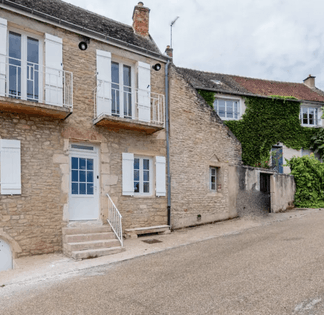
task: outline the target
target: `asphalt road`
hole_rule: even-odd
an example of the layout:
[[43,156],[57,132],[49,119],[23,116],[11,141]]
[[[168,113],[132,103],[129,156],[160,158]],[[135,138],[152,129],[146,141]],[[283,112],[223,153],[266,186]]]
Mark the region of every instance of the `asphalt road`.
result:
[[282,314],[324,314],[324,210],[314,214],[249,230],[239,234],[221,237],[112,265],[87,269],[72,277],[35,284],[1,294],[0,287],[0,315],[27,314],[153,314]]

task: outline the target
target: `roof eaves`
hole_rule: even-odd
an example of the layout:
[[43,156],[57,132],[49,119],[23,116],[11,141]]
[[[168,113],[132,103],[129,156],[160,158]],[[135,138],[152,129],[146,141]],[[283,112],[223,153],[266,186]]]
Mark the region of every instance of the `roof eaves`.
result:
[[95,31],[75,24],[65,20],[63,20],[45,13],[32,9],[20,4],[7,0],[0,0],[0,8],[3,8],[9,10],[12,8],[22,11],[45,20],[62,27],[66,27],[79,32],[83,33],[82,35],[90,36],[106,41],[110,44],[114,44],[117,46],[121,46],[126,49],[130,50],[134,50],[150,56],[161,60],[161,59],[165,62],[170,59],[169,57],[158,53],[126,42],[106,35],[107,34],[100,33]]

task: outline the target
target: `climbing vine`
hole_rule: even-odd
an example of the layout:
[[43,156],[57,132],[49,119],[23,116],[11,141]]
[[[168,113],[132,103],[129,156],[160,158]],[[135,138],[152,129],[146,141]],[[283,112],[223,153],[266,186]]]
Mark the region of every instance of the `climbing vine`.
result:
[[311,156],[294,157],[288,161],[287,159],[286,161],[291,170],[291,173],[294,177],[296,185],[295,201],[295,205],[299,207],[315,208],[320,207],[324,207],[324,164],[317,160],[312,153]]
[[302,148],[309,149],[311,145],[311,138],[317,132],[316,128],[301,127],[299,116],[300,110],[300,102],[296,102],[291,96],[279,98],[276,96],[272,98],[248,97],[245,98],[246,111],[241,120],[237,121],[228,121],[224,122],[230,129],[242,144],[242,160],[245,165],[256,166],[265,161],[270,159],[270,152],[273,145],[279,142],[292,149],[299,150]]
[[200,90],[198,89],[197,91],[205,100],[208,105],[212,108],[214,108],[214,104],[215,96],[214,98],[215,93],[210,91]]

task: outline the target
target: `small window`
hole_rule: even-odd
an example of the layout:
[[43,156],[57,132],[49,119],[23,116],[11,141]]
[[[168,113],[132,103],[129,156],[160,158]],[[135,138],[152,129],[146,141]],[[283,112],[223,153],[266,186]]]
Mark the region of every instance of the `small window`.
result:
[[302,125],[309,126],[317,126],[317,120],[318,110],[317,108],[309,107],[301,107],[301,121]]
[[218,169],[217,167],[210,167],[210,189],[211,191],[215,191],[216,193],[217,189]]
[[135,157],[134,160],[134,193],[137,194],[151,194],[152,170],[152,164],[151,159],[147,158],[143,158]]
[[221,119],[226,120],[238,120],[240,116],[240,102],[239,100],[227,99],[215,99],[214,104],[214,108],[217,113]]

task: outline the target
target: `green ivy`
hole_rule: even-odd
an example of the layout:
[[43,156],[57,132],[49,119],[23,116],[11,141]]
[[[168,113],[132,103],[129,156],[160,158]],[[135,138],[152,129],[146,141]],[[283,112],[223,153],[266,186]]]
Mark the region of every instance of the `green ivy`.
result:
[[291,173],[294,177],[296,185],[295,201],[295,205],[299,207],[313,208],[324,207],[324,164],[317,160],[312,153],[311,156],[295,157],[289,160],[289,162],[286,158],[287,165],[291,168]]
[[319,128],[317,132],[315,133],[311,139],[311,147],[310,147],[314,152],[315,153],[319,153],[320,156],[323,160],[324,158],[324,130],[323,128]]
[[197,91],[205,100],[208,105],[212,108],[214,108],[215,93],[210,91],[200,90],[198,89]]
[[279,142],[292,149],[299,150],[302,148],[309,149],[311,145],[311,138],[317,132],[317,128],[301,127],[299,116],[300,110],[300,102],[292,101],[290,97],[279,98],[276,96],[272,98],[245,97],[246,110],[241,120],[235,121],[226,121],[224,122],[234,134],[242,144],[242,160],[245,165],[255,166],[270,158],[270,153],[272,146]]

